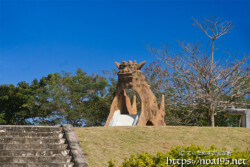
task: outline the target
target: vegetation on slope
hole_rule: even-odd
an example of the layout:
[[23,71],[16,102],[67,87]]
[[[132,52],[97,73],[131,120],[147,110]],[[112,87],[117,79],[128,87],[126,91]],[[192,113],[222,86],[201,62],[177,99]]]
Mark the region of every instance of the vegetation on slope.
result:
[[235,147],[240,150],[247,150],[247,147],[250,147],[250,129],[246,128],[213,127],[200,127],[170,126],[165,127],[110,127],[106,128],[102,127],[74,128],[79,138],[80,143],[86,155],[86,159],[91,167],[101,167],[108,166],[107,162],[111,159],[116,159],[116,164],[121,164],[125,158],[128,158],[132,154],[147,152],[154,155],[158,152],[163,152],[169,151],[171,147],[180,145],[181,146],[198,145],[207,148],[213,145],[222,151],[223,148],[229,151],[233,151]]

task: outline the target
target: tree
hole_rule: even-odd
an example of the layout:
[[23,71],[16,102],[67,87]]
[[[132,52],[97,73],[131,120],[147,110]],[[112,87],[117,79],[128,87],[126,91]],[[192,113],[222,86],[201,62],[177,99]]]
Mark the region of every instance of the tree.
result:
[[173,98],[173,94],[175,93],[175,90],[171,88],[170,84],[171,80],[172,79],[168,77],[168,70],[162,66],[160,62],[159,61],[157,62],[155,61],[150,63],[144,68],[143,73],[146,78],[146,79],[159,102],[161,101],[161,97],[163,93],[165,96],[165,110],[166,114],[165,118],[167,126],[168,125],[174,125],[191,126],[189,125],[196,126],[202,126],[207,125],[206,118],[206,116],[203,111],[204,111],[204,107],[201,106],[196,109],[192,112],[185,112],[190,109],[190,106],[183,106],[180,104],[176,104],[175,102],[175,98]]
[[30,89],[32,93],[32,95],[28,102],[28,107],[30,111],[31,116],[31,120],[30,122],[37,125],[55,125],[60,124],[60,120],[57,116],[55,112],[53,112],[54,110],[50,103],[50,97],[49,86],[47,82],[47,78],[45,77],[44,77],[39,81],[36,79],[33,80],[30,86]]
[[0,124],[15,125],[29,124],[30,123],[26,120],[32,117],[30,115],[30,111],[28,108],[28,102],[31,96],[31,93],[29,88],[29,84],[24,82],[20,82],[16,87],[13,85],[0,85]]
[[72,75],[68,73],[63,72],[62,75],[58,73],[48,75],[45,79],[47,84],[49,97],[47,97],[49,101],[49,105],[51,109],[56,116],[61,119],[61,123],[68,123],[74,126],[90,126],[101,125],[105,120],[108,113],[108,109],[104,99],[106,90],[107,82],[104,78],[97,75],[89,76],[79,68],[76,73],[76,75]]
[[[199,23],[195,18],[195,25],[201,29],[211,41],[208,47],[208,51],[203,49],[204,48],[201,44],[181,43],[182,53],[178,54],[173,54],[168,48],[168,46],[163,46],[163,49],[156,49],[152,47],[149,47],[154,56],[166,65],[168,78],[170,80],[169,87],[175,91],[172,95],[175,99],[175,105],[180,104],[185,107],[190,106],[188,112],[192,113],[199,106],[205,107],[207,114],[207,118],[210,126],[215,126],[214,115],[223,110],[228,106],[235,103],[236,100],[248,94],[249,94],[249,86],[245,86],[249,81],[249,70],[247,67],[247,61],[250,55],[244,56],[239,60],[234,57],[232,58],[229,57],[227,61],[223,63],[217,58],[220,61],[215,61],[215,44],[218,39],[231,31],[233,27],[231,21],[223,21],[218,18],[208,18],[210,19],[205,19],[203,23]],[[230,97],[226,100],[224,97]]]
[[17,86],[11,85],[0,85],[0,124],[22,125],[23,124],[52,125],[55,125],[64,123],[68,123],[74,126],[92,126],[103,125],[109,113],[110,97],[106,90],[107,86],[107,82],[105,78],[98,75],[89,76],[79,68],[75,75],[66,72],[51,74],[39,80],[35,79],[33,81],[30,85],[25,82],[20,82]]

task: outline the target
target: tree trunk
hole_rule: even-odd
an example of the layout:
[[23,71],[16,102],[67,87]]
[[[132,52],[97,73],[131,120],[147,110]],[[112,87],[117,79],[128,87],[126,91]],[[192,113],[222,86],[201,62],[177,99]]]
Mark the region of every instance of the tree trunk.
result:
[[211,105],[208,110],[208,120],[209,126],[214,127],[215,125],[214,116],[215,116],[213,107]]
[[212,113],[210,117],[211,122],[211,126],[214,127],[215,125],[214,116],[214,112],[212,110]]
[[213,68],[214,54],[214,47],[215,39],[213,39],[212,42],[212,46],[211,57],[211,61],[210,74],[210,81],[213,73]]

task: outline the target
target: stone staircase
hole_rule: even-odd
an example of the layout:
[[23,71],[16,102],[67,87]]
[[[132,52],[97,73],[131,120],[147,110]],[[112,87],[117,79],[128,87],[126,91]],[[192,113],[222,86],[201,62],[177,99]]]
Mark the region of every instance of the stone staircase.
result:
[[64,134],[63,127],[43,126],[8,126],[0,125],[0,167],[69,167],[82,166],[80,165],[74,165],[74,159],[67,141]]

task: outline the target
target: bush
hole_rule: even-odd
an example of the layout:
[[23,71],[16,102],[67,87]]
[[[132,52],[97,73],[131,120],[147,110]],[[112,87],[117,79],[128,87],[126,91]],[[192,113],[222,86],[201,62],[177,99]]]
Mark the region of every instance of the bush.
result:
[[[190,145],[192,146],[183,147],[179,146],[171,148],[171,150],[165,153],[158,152],[155,156],[146,152],[147,153],[143,153],[135,155],[131,155],[129,159],[125,158],[124,162],[119,167],[155,167],[176,166],[218,166],[216,167],[228,165],[229,166],[250,166],[250,152],[247,148],[247,151],[240,151],[235,149],[233,152],[228,151],[224,149],[221,150],[216,148],[214,145],[209,148],[205,148],[198,146]],[[109,167],[115,167],[114,160],[109,160]]]

